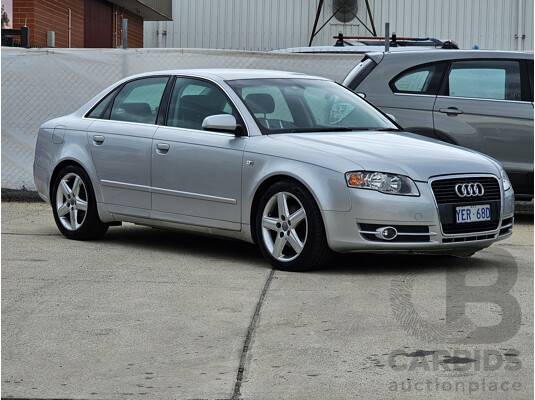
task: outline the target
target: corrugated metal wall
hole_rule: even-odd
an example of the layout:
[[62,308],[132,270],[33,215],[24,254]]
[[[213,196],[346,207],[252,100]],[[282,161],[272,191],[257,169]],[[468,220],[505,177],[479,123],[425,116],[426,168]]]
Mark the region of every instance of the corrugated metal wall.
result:
[[[267,50],[308,45],[319,0],[173,0],[173,22],[145,22],[144,47],[208,48],[254,50]],[[378,35],[384,34],[384,22],[390,22],[391,30],[399,36],[430,37],[455,40],[463,48],[473,48],[476,44],[480,49],[520,50],[533,50],[533,22],[534,0],[369,0]],[[341,31],[348,36],[360,36],[370,34],[356,19],[344,25],[333,18],[315,38],[312,45],[330,45],[334,43],[332,36]],[[325,0],[318,27],[331,16],[332,0]],[[367,25],[371,26],[366,10],[365,1],[359,0],[358,15]],[[514,38],[520,32],[526,39]]]

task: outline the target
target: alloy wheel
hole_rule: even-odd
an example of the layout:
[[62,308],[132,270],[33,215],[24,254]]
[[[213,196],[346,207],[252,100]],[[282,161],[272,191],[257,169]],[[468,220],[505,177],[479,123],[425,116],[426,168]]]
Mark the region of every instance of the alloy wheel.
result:
[[282,262],[288,262],[297,258],[302,251],[306,242],[308,231],[308,226],[307,215],[304,207],[297,197],[288,192],[278,192],[271,197],[264,208],[262,215],[262,237],[264,245],[273,258]]
[[60,181],[57,189],[56,198],[56,209],[58,217],[63,227],[70,231],[74,231],[81,227],[86,217],[88,206],[88,197],[85,185],[81,177],[75,173],[67,173]]

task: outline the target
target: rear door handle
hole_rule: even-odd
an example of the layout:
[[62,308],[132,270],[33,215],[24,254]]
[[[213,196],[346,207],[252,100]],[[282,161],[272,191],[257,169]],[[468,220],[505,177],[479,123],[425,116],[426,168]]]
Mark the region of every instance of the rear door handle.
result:
[[443,108],[439,109],[439,112],[443,113],[456,115],[464,113],[463,112],[463,111],[458,109],[455,107],[450,107],[445,109]]
[[93,136],[93,140],[95,144],[96,145],[100,145],[104,142],[105,138],[104,136],[100,135],[95,135]]
[[164,154],[168,152],[170,148],[170,145],[166,143],[159,143],[156,145],[156,149],[159,154]]

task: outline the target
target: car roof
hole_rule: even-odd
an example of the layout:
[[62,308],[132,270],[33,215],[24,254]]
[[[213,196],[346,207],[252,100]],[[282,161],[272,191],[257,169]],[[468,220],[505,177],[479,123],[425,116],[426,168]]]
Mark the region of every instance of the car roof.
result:
[[533,59],[533,52],[489,50],[451,50],[445,49],[440,51],[430,51],[426,50],[416,53],[409,54],[405,52],[371,53],[369,55],[370,59],[376,57],[395,60],[400,60],[411,59],[415,63],[428,60],[432,61],[437,60],[462,59],[479,58],[490,58],[495,59],[499,58],[524,59]]
[[217,80],[222,80],[257,79],[261,79],[294,78],[301,78],[312,79],[329,80],[325,78],[296,72],[255,69],[215,69],[184,69],[157,71],[148,72],[128,77],[128,80],[138,77],[160,75],[184,75],[198,77],[204,77]]
[[[384,45],[356,45],[352,46],[322,46],[300,47],[289,48],[273,50],[270,52],[275,53],[303,53],[308,54],[312,53],[329,54],[366,54],[372,52],[380,52],[384,50]],[[404,46],[402,47],[390,47],[390,52],[425,51],[435,51],[440,49],[433,50],[426,46],[415,47]]]

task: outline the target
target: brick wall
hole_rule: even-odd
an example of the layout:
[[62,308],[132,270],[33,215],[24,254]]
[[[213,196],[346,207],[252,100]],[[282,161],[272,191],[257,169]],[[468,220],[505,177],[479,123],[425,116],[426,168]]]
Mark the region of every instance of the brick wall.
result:
[[[122,27],[122,19],[128,19],[128,44],[127,42],[129,48],[139,48],[143,47],[143,19],[137,15],[133,13],[126,10],[122,10],[119,6],[114,6],[113,12],[114,12],[113,20],[114,44],[115,42],[115,31],[117,34],[117,46],[121,47]],[[115,25],[117,20],[117,32]],[[115,17],[115,12],[117,13],[117,17]]]
[[[71,47],[80,48],[84,47],[84,1],[94,1],[92,0],[13,0],[13,29],[19,29],[26,23],[30,31],[30,45],[46,47],[46,32],[50,30],[55,31],[55,46],[63,48],[68,47],[68,9],[71,8]],[[118,24],[117,37],[117,44],[121,46],[121,31],[122,21],[121,16],[128,19],[128,48],[135,48],[143,47],[143,21],[141,17],[131,12],[121,9],[113,5],[113,36],[115,32],[115,20]],[[115,35],[113,39],[112,48],[115,44]],[[115,17],[115,10],[117,10],[117,19]]]
[[137,15],[131,12],[125,11],[124,18],[128,18],[128,48],[143,48],[143,19]]
[[[19,29],[26,24],[30,29],[30,35],[29,39],[31,44],[35,44],[34,35],[35,20],[34,5],[34,0],[13,0],[13,12],[12,25],[13,29]],[[45,42],[46,45],[46,39]]]
[[66,0],[62,1],[54,0],[35,0],[35,22],[34,35],[35,45],[41,45],[46,46],[46,32],[50,30],[55,32],[55,46],[62,48],[68,47],[69,24],[69,7],[71,10],[71,46],[76,48],[83,47],[84,23],[84,0]]

